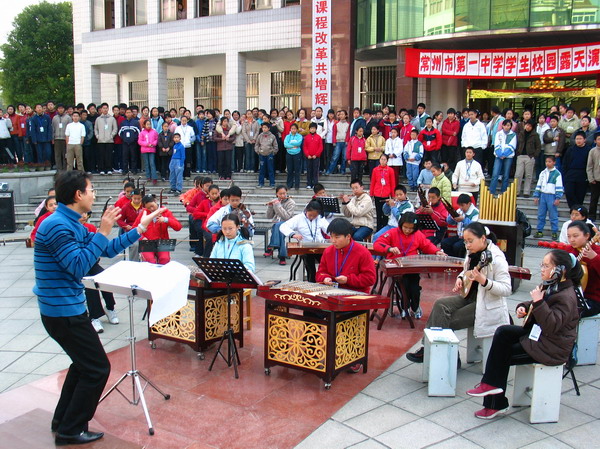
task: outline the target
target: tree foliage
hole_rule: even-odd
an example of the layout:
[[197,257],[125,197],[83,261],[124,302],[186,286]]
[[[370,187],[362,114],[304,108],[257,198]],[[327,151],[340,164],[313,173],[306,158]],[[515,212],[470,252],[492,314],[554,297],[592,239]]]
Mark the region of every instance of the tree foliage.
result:
[[32,104],[51,100],[70,104],[74,102],[73,30],[72,21],[72,5],[68,2],[54,4],[44,1],[38,4],[27,7],[14,19],[13,28],[8,37],[7,43],[1,46],[4,56],[0,61],[0,86],[3,92],[2,96],[7,104],[21,102]]

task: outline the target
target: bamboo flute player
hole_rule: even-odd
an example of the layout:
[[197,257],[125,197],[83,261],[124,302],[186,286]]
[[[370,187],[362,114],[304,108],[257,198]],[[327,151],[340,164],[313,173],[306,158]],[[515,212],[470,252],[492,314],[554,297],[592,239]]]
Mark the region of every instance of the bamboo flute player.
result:
[[120,208],[109,207],[103,216],[97,233],[90,233],[79,221],[83,213],[91,212],[95,197],[94,189],[88,175],[79,171],[68,171],[58,177],[55,184],[58,208],[38,229],[34,252],[35,286],[33,290],[38,297],[42,323],[48,333],[72,359],[51,424],[51,431],[56,432],[55,441],[57,445],[84,444],[102,438],[103,433],[88,431],[88,423],[93,417],[110,372],[110,363],[99,338],[88,317],[83,285],[81,280],[100,257],[113,257],[140,239],[150,222],[165,209],[159,209],[153,213],[144,215],[137,227],[112,240],[108,238],[115,223],[120,217]]

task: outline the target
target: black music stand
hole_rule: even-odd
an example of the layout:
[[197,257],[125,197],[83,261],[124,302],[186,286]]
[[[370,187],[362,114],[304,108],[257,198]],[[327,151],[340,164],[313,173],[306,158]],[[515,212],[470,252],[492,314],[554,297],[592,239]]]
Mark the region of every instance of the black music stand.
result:
[[[239,259],[209,259],[194,257],[193,259],[205,277],[208,283],[225,283],[227,287],[227,327],[218,345],[217,350],[209,367],[210,372],[219,354],[229,367],[233,364],[234,368],[235,378],[239,378],[239,375],[237,366],[241,364],[237,347],[234,337],[234,331],[231,324],[231,283],[242,284],[248,287],[256,287],[259,283],[253,274],[249,272]],[[228,353],[227,358],[221,351],[222,345],[226,340],[228,343]],[[240,300],[240,307],[243,306]]]
[[417,229],[422,230],[431,230],[438,231],[440,228],[437,223],[433,220],[431,216],[427,214],[417,214]]
[[340,213],[340,209],[339,200],[337,197],[318,197],[315,199],[322,204],[324,214],[335,213]]

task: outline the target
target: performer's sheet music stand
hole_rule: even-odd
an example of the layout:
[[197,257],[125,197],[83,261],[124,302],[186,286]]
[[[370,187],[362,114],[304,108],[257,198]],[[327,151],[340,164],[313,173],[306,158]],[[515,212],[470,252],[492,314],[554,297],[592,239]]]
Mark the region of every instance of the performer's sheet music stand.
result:
[[323,207],[323,211],[325,214],[334,213],[340,213],[340,209],[339,200],[337,197],[317,197],[316,200],[320,202]]
[[159,239],[155,240],[139,240],[139,252],[171,252],[175,251],[177,240],[175,239]]
[[427,214],[417,214],[417,228],[420,230],[432,230],[437,231],[440,229],[437,223],[433,220],[431,216]]
[[[141,403],[147,423],[150,435],[154,435],[154,431],[144,393],[145,388],[149,385],[164,397],[165,400],[170,399],[170,395],[163,392],[145,376],[142,372],[137,369],[136,360],[134,314],[134,303],[137,298],[148,300],[152,300],[152,293],[146,290],[140,289],[135,285],[131,285],[130,289],[124,289],[122,286],[103,283],[96,283],[93,278],[84,278],[83,282],[86,287],[121,294],[127,295],[129,310],[129,328],[130,334],[128,338],[129,342],[131,362],[131,369],[123,374],[115,384],[100,398],[99,403],[100,403],[115,390],[131,404],[136,406]],[[118,387],[127,377],[131,377],[132,383],[132,399],[129,399]],[[147,383],[142,389],[140,377]]]
[[[236,259],[209,259],[194,257],[193,259],[206,278],[208,283],[225,283],[227,287],[227,327],[218,345],[217,350],[209,367],[210,372],[219,354],[229,367],[233,364],[234,368],[235,378],[239,378],[237,366],[241,364],[237,348],[234,337],[234,331],[231,324],[231,284],[241,285],[247,288],[254,288],[261,283],[252,273],[248,271],[240,260]],[[228,345],[227,358],[221,351],[224,341],[227,341]]]

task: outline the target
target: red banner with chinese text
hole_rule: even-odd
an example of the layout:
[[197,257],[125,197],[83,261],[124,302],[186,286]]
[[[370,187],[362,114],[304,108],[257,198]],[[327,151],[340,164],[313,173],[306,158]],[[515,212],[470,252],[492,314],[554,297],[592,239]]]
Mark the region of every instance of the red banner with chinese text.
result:
[[584,45],[552,47],[488,50],[430,50],[406,48],[406,65],[405,76],[410,77],[441,78],[526,78],[548,76],[563,77],[586,74],[600,73],[600,42]]
[[312,5],[312,108],[320,107],[326,111],[329,109],[331,102],[331,58],[332,47],[331,43],[332,39],[332,0],[313,0]]

